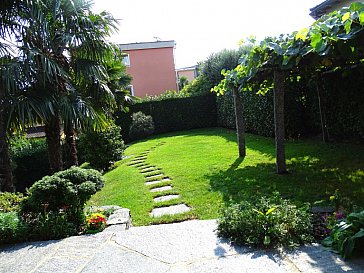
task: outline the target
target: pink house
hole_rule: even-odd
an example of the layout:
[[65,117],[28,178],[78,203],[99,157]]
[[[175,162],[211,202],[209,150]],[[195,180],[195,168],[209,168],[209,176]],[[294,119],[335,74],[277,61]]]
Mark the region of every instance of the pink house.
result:
[[119,46],[123,53],[128,55],[123,59],[127,67],[127,71],[133,78],[130,88],[133,95],[139,97],[143,97],[147,95],[157,95],[169,90],[177,90],[177,82],[175,69],[174,56],[175,41],[164,41],[148,42],[124,44],[120,44]]

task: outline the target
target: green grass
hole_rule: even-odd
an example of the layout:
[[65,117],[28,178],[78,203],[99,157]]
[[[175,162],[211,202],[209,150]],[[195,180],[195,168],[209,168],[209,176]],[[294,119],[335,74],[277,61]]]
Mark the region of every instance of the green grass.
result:
[[[134,226],[174,221],[180,221],[193,218],[204,219],[216,218],[220,207],[229,202],[239,202],[251,196],[270,194],[274,191],[279,191],[284,197],[292,200],[299,205],[305,202],[313,202],[329,196],[337,189],[343,194],[351,199],[358,205],[364,207],[364,146],[347,144],[324,144],[319,141],[305,140],[287,142],[286,149],[288,175],[275,175],[275,147],[273,139],[248,134],[246,141],[247,147],[247,155],[245,159],[238,158],[235,131],[217,128],[211,129],[191,130],[156,136],[152,138],[132,144],[125,151],[126,155],[137,155],[159,143],[165,143],[151,151],[145,163],[161,168],[165,175],[170,177],[172,181],[165,184],[172,184],[174,189],[167,193],[179,193],[182,201],[194,209],[190,212],[180,216],[166,217],[159,219],[150,219],[149,212],[156,206],[153,202],[153,197],[164,195],[165,193],[150,193],[144,184],[145,178],[135,167],[127,166],[132,157],[119,162],[117,168],[105,174],[106,184],[104,188],[91,199],[90,204],[101,205],[115,204],[131,209]],[[174,199],[170,204],[176,204]]]

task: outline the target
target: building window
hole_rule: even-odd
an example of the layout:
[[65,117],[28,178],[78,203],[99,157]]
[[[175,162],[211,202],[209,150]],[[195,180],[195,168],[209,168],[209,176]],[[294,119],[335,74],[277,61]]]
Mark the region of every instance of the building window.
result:
[[130,67],[130,58],[129,54],[126,54],[123,58],[123,60],[122,60],[125,65],[129,67]]
[[134,90],[133,85],[129,85],[126,87],[126,91],[127,89],[130,93],[130,94],[134,96]]

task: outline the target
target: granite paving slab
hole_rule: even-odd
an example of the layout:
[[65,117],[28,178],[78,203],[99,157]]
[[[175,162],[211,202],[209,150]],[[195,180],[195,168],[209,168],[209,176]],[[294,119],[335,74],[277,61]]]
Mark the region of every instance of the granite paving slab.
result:
[[110,226],[100,233],[93,235],[76,236],[61,240],[41,242],[24,243],[0,248],[0,273],[37,273],[41,272],[84,273],[158,273],[231,273],[235,272],[284,273],[290,272],[297,273],[337,273],[341,272],[364,273],[364,258],[345,261],[335,254],[327,251],[319,245],[315,244],[298,248],[297,250],[289,252],[283,252],[232,246],[228,242],[217,237],[216,232],[217,225],[215,220],[194,220],[180,223],[138,227],[133,227],[127,231],[121,226]]
[[150,214],[153,217],[160,217],[166,215],[173,215],[182,213],[187,212],[191,210],[191,208],[184,204],[180,204],[176,205],[172,205],[167,207],[154,208]]

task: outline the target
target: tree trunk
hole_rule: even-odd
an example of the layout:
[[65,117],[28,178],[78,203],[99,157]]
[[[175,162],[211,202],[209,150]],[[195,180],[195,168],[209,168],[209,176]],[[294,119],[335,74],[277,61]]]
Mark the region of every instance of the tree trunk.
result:
[[279,174],[283,174],[287,172],[286,168],[285,153],[285,142],[284,144],[285,136],[284,110],[284,75],[282,71],[274,70],[274,112],[275,130],[276,152],[276,172]]
[[237,140],[238,143],[239,157],[244,157],[246,156],[245,137],[245,131],[243,115],[243,106],[241,98],[236,87],[233,87],[234,108],[235,112],[236,120]]
[[59,116],[56,116],[52,117],[48,120],[47,121],[45,125],[45,130],[48,148],[49,161],[50,165],[50,169],[52,173],[59,171],[63,169],[62,155],[60,134],[61,134],[60,120]]
[[74,128],[73,130],[72,126],[65,126],[65,130],[66,140],[67,151],[66,156],[67,156],[66,165],[68,167],[74,166],[78,166],[78,158],[77,153],[76,142],[75,137],[76,139]]
[[322,134],[323,142],[326,143],[329,141],[329,136],[327,127],[326,122],[326,118],[324,108],[324,106],[321,98],[320,89],[324,87],[323,86],[322,78],[318,76],[316,88],[317,90],[318,102],[319,110],[321,125]]
[[[0,160],[0,191],[6,191],[13,192],[15,189],[13,183],[13,179],[11,169],[10,159],[9,154],[9,150],[6,133],[6,122],[4,109],[2,105],[0,105]],[[0,100],[1,102],[1,97]]]

